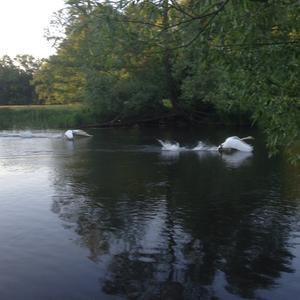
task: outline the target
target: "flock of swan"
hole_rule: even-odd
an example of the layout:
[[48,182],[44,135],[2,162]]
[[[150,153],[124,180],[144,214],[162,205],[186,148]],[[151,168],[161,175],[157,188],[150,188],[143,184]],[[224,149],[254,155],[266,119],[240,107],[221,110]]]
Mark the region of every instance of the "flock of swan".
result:
[[[218,147],[214,146],[209,146],[200,141],[196,147],[192,148],[188,148],[180,146],[180,144],[176,142],[173,143],[168,141],[157,140],[161,145],[161,150],[165,152],[177,152],[186,150],[201,151],[217,151],[221,153],[226,152],[224,153],[238,152],[251,153],[253,150],[253,146],[244,141],[254,139],[251,135],[243,138],[240,138],[236,136],[229,137],[222,143]],[[27,131],[23,132],[12,132],[14,133],[1,132],[0,137],[17,137],[26,138],[49,137],[49,136],[61,139],[62,135],[52,135],[36,133],[32,133],[31,131]],[[83,130],[79,129],[69,129],[63,133],[63,138],[67,140],[72,141],[77,137],[92,137],[92,135]]]
[[[240,138],[236,136],[232,136],[230,137],[229,137],[222,143],[217,147],[210,147],[204,146],[201,142],[192,150],[216,150],[220,152],[226,152],[234,150],[244,152],[252,152],[253,150],[253,146],[245,142],[245,140],[255,139],[251,136],[249,136],[242,138]],[[86,132],[82,130],[78,129],[73,130],[69,129],[64,133],[64,137],[69,140],[73,140],[75,135],[76,136],[90,137],[93,135],[91,135]],[[159,142],[162,146],[162,150],[169,151],[177,151],[181,149],[186,149],[180,147],[179,143],[173,143],[165,142],[161,140],[158,140]]]
[[224,142],[217,147],[212,146],[208,146],[201,142],[199,142],[197,146],[193,148],[189,149],[180,146],[179,143],[173,143],[166,141],[158,140],[162,147],[162,150],[169,151],[189,150],[198,151],[219,151],[220,153],[224,152],[228,153],[234,151],[248,152],[248,153],[253,151],[253,146],[248,144],[244,141],[248,139],[253,139],[253,137],[249,136],[244,138],[240,138],[236,136],[231,136],[233,137],[228,137]]

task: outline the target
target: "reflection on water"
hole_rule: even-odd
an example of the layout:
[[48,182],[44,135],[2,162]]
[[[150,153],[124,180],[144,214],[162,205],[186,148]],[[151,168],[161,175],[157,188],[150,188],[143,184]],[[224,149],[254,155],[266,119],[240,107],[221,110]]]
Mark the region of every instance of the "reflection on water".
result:
[[234,168],[238,168],[243,165],[249,162],[250,162],[250,158],[252,157],[253,153],[251,152],[245,152],[237,151],[230,154],[223,153],[222,156],[222,158],[228,166]]
[[[0,153],[2,167],[6,172],[0,183],[5,185],[14,176],[24,187],[27,182],[26,195],[29,200],[24,205],[15,200],[25,191],[11,193],[10,189],[2,189],[6,199],[13,204],[1,204],[2,213],[14,214],[21,204],[23,211],[18,223],[30,216],[33,221],[37,217],[40,230],[33,239],[29,230],[19,238],[22,250],[10,248],[10,254],[0,247],[0,261],[5,267],[17,254],[27,253],[26,245],[33,243],[35,261],[40,258],[43,266],[46,252],[47,267],[39,290],[33,289],[36,297],[46,291],[49,299],[59,296],[66,299],[150,299],[233,299],[254,298],[275,299],[290,298],[300,292],[300,287],[291,283],[299,281],[298,247],[296,243],[299,232],[299,172],[289,169],[282,158],[269,160],[262,146],[257,142],[254,153],[219,154],[215,151],[161,151],[155,137],[165,135],[166,139],[177,140],[177,133],[136,130],[94,130],[94,139],[75,141],[27,139],[21,150],[17,150],[19,141],[0,141]],[[12,282],[17,287],[23,277],[12,269],[8,275],[0,275],[0,295],[10,295],[1,288],[2,282]],[[4,237],[3,243],[9,245],[10,229],[4,221],[0,221]],[[23,291],[11,293],[9,299],[22,299],[23,294],[30,295],[30,288],[23,287]],[[60,285],[61,295],[49,288],[57,276],[64,284]],[[205,138],[212,139],[211,144],[217,144],[217,139],[223,140],[213,132],[207,132]],[[185,145],[200,138],[193,133],[188,133]],[[34,268],[26,275],[32,279],[39,268]],[[74,275],[80,269],[80,280]],[[42,240],[46,233],[48,237],[47,242]],[[29,157],[27,148],[32,151]],[[12,157],[7,156],[12,150]],[[30,173],[31,177],[23,178]]]

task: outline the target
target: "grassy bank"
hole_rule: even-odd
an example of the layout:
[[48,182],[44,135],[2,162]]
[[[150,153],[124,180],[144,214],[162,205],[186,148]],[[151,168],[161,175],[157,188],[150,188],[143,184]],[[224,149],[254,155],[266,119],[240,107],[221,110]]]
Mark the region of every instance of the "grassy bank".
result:
[[72,128],[84,126],[84,125],[94,123],[92,115],[84,106],[80,105],[35,105],[33,106],[0,106],[0,129],[20,129],[33,128],[37,129]]

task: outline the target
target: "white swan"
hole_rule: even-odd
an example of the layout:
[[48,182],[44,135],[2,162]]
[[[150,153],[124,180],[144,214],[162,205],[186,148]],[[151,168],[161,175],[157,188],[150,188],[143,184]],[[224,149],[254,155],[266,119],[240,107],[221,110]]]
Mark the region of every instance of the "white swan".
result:
[[253,146],[250,145],[243,141],[245,140],[254,139],[252,136],[244,137],[245,138],[240,138],[236,136],[231,136],[233,137],[229,137],[218,147],[218,151],[223,152],[221,151],[228,150],[232,150],[232,149],[245,152],[252,152],[253,150]]
[[74,138],[74,136],[82,136],[89,137],[93,136],[84,131],[79,129],[73,130],[69,130],[71,129],[67,130],[64,134],[65,137],[69,140],[73,140]]

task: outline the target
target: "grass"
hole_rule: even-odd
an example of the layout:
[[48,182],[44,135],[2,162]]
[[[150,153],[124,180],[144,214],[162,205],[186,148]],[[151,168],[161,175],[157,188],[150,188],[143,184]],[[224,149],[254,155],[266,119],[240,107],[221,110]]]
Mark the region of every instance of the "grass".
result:
[[95,122],[91,112],[84,106],[79,104],[73,104],[71,105],[44,105],[0,106],[0,129],[25,129],[29,128],[34,129],[44,129],[67,128],[83,127],[84,126]]

